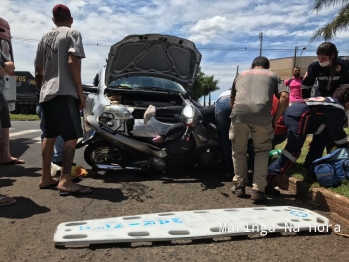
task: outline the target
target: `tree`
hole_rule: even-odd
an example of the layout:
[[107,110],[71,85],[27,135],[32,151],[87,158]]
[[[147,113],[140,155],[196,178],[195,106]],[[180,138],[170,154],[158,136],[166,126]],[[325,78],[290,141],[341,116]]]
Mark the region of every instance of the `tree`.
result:
[[204,83],[203,90],[204,102],[204,106],[206,106],[206,96],[209,95],[209,105],[211,105],[211,95],[210,97],[211,92],[213,92],[218,90],[221,89],[217,86],[219,82],[219,80],[214,80],[214,76],[213,75],[211,76],[205,76],[204,78],[203,85]]
[[343,5],[342,6],[342,7],[334,19],[323,27],[319,29],[313,34],[312,39],[313,40],[321,38],[321,37],[326,41],[332,38],[336,35],[337,31],[349,27],[349,5],[348,0],[315,0],[314,9],[315,11],[319,11],[324,8],[331,6]]
[[204,106],[206,106],[206,96],[209,95],[209,104],[211,104],[210,97],[210,93],[220,89],[218,86],[219,80],[214,80],[214,76],[206,76],[201,70],[201,68],[199,68],[199,72],[198,73],[195,81],[191,89],[191,97],[196,101],[203,96],[204,96]]
[[199,98],[203,96],[203,92],[204,84],[205,74],[201,71],[201,67],[199,67],[199,70],[195,81],[192,87],[191,92],[192,90],[191,97],[196,101],[198,101]]

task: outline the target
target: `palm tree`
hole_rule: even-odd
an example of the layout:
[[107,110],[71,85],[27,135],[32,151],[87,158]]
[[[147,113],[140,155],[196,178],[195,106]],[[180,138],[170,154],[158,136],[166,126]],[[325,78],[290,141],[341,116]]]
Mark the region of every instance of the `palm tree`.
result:
[[321,38],[321,37],[326,41],[334,37],[335,36],[337,31],[343,29],[347,28],[349,25],[349,5],[348,0],[315,0],[314,9],[316,11],[318,11],[326,7],[340,5],[342,5],[342,7],[337,15],[332,21],[328,23],[323,27],[317,30],[316,31],[313,35],[311,39],[313,40]]
[[217,86],[219,82],[219,80],[214,80],[214,76],[213,75],[211,76],[205,76],[203,83],[204,85],[203,91],[204,101],[204,106],[206,106],[206,96],[209,95],[209,105],[211,105],[211,95],[210,97],[211,92],[213,92],[218,90],[221,89]]

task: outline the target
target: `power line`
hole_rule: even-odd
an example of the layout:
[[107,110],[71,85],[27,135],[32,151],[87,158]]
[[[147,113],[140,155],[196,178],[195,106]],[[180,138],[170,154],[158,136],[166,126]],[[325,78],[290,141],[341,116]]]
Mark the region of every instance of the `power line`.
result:
[[[198,50],[203,50],[203,51],[207,50],[228,51],[260,51],[260,48],[255,47],[249,48],[245,46],[241,47],[197,47]],[[103,43],[93,43],[87,42],[83,44],[86,46],[106,47],[110,47],[116,43],[111,44]],[[263,50],[270,51],[293,51],[295,47],[292,47],[288,48],[263,48]],[[20,41],[38,42],[41,40],[36,39],[19,37],[13,37],[12,39]],[[308,49],[304,52],[314,52],[317,50],[315,46],[314,49]],[[340,52],[348,52],[349,50],[337,50]]]

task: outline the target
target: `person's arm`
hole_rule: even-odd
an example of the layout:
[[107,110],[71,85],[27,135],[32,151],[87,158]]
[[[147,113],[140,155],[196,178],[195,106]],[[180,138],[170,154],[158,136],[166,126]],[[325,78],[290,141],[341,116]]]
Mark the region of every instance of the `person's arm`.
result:
[[340,59],[341,63],[340,83],[340,87],[348,87],[349,85],[349,60]]
[[288,92],[281,92],[280,95],[280,97],[276,112],[273,119],[273,128],[276,129],[279,118],[280,118],[288,106],[289,104],[289,96]]
[[80,102],[79,108],[80,110],[84,109],[86,104],[85,97],[83,93],[82,83],[81,78],[80,61],[80,57],[78,57],[74,55],[71,53],[69,53],[68,60],[68,62],[70,70],[75,86],[77,90],[78,95]]
[[235,100],[236,92],[235,86],[236,82],[236,78],[235,78],[231,89],[230,100],[230,105],[232,109],[234,104]]
[[34,62],[35,70],[35,77],[37,89],[40,93],[40,89],[41,91],[44,75],[44,61],[43,63],[44,57],[43,41],[41,40],[38,44],[36,55]]
[[328,131],[331,137],[335,143],[336,144],[335,148],[348,148],[349,146],[347,136],[344,130],[344,126],[346,121],[346,116],[344,111],[339,109],[337,110],[332,110],[327,113],[325,113],[326,125]]
[[35,69],[35,75],[36,85],[39,92],[41,90],[42,84],[44,73],[43,69],[36,66]]
[[11,73],[15,70],[15,67],[13,62],[9,61],[8,62],[4,62],[5,67],[1,66],[0,67],[0,76],[2,77]]
[[[2,77],[11,73],[15,70],[15,67],[13,62],[8,60],[2,52],[0,51],[1,58],[0,60],[2,65],[0,67],[0,77]],[[5,67],[2,66],[4,65]]]
[[68,63],[70,70],[76,89],[77,89],[78,97],[80,101],[80,105],[79,107],[81,111],[84,108],[86,104],[86,100],[83,91],[81,77],[81,59],[85,57],[84,49],[83,47],[81,34],[78,31],[74,30],[69,30],[67,36],[69,42],[68,55]]

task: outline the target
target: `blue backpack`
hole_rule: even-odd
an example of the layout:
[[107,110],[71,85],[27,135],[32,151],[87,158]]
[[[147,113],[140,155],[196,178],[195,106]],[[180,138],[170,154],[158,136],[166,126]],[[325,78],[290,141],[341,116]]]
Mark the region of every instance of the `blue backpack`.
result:
[[327,155],[313,161],[312,166],[312,170],[316,177],[319,184],[324,187],[329,187],[338,185],[341,181],[345,179],[349,179],[349,149],[345,148],[338,148]]

